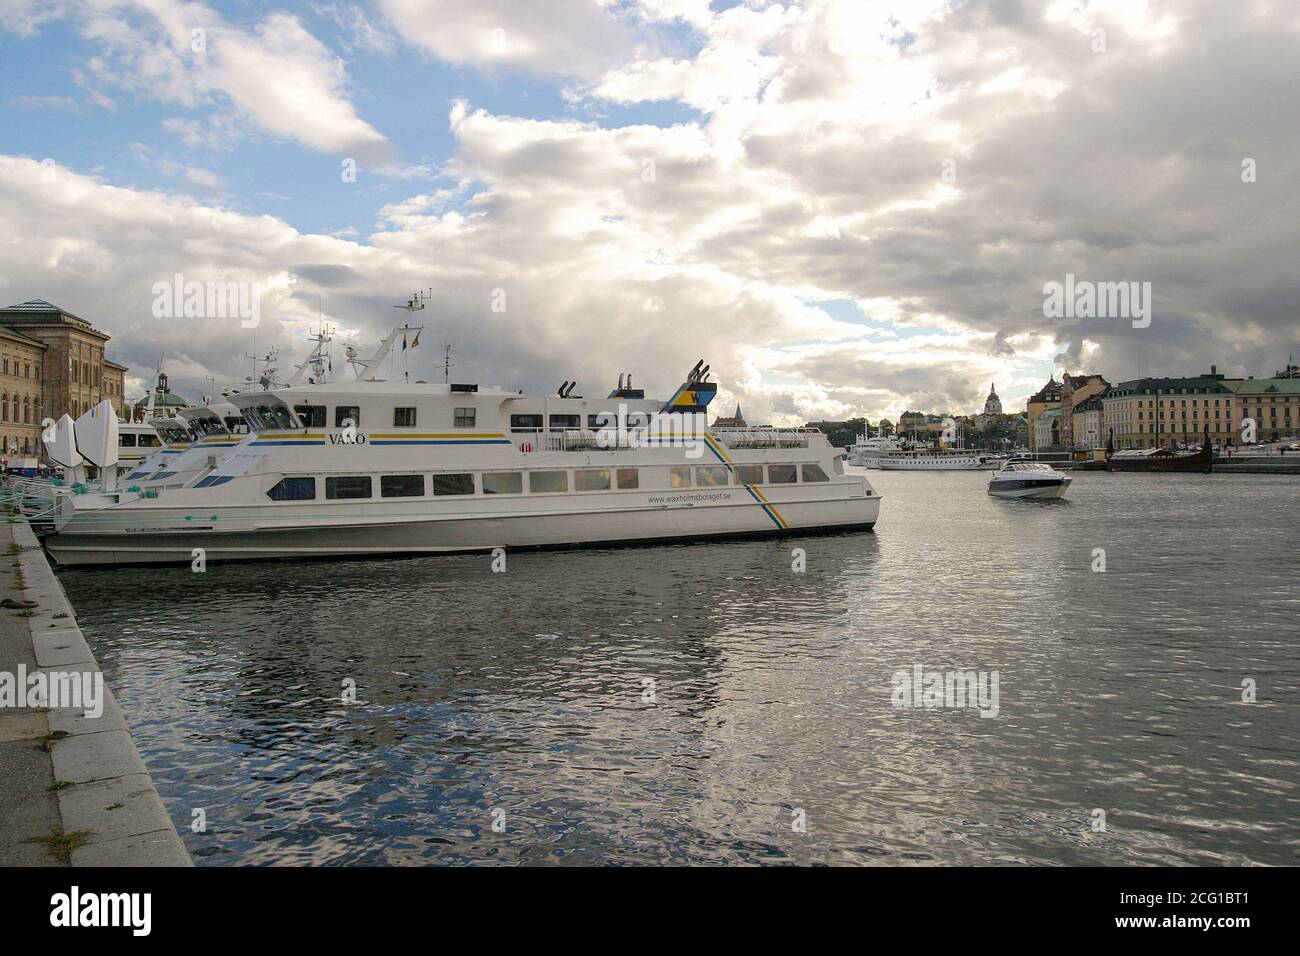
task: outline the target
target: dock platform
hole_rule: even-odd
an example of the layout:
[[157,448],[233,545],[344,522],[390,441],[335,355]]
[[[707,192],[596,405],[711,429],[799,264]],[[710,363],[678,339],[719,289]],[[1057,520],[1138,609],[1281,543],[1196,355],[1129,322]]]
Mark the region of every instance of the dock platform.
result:
[[190,858],[137,750],[125,718],[77,624],[74,613],[29,524],[12,517],[0,529],[0,866],[193,866]]

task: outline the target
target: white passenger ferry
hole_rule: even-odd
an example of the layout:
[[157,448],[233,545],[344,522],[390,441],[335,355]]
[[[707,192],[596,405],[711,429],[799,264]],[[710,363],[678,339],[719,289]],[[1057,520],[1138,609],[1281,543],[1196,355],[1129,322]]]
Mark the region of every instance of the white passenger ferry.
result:
[[964,470],[979,470],[1000,467],[1003,459],[998,456],[973,451],[938,449],[922,449],[896,453],[879,459],[877,467],[883,470],[910,471]]
[[583,398],[568,381],[550,398],[479,385],[364,381],[301,386],[229,396],[250,433],[224,436],[221,454],[206,453],[207,434],[169,464],[121,490],[60,498],[47,548],[62,565],[191,562],[199,548],[210,561],[431,553],[871,529],[879,514],[880,500],[865,477],[845,474],[837,452],[817,430],[709,430],[705,411],[716,390],[701,362],[667,402],[652,400],[622,383],[604,398]]

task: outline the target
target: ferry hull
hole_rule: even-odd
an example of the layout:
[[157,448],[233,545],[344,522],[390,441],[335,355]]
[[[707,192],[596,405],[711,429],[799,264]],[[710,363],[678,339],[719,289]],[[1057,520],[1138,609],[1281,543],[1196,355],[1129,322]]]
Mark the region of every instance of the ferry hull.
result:
[[118,532],[64,530],[45,539],[50,555],[62,566],[192,563],[195,549],[202,549],[206,562],[406,555],[489,551],[493,549],[548,549],[653,543],[734,537],[787,536],[871,530],[879,517],[879,496],[781,503],[781,524],[774,523],[765,510],[755,506],[671,507],[629,511],[519,515],[506,514],[452,519],[441,517],[395,522],[363,521],[319,526],[226,531]]

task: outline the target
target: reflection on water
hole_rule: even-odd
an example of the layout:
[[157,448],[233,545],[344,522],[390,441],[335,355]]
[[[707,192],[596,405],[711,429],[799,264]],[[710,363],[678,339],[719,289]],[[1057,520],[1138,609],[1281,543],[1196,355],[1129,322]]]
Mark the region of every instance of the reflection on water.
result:
[[[875,474],[871,478],[885,498],[877,534],[510,556],[506,574],[491,574],[489,557],[209,566],[206,574],[161,569],[66,572],[61,577],[173,817],[199,863],[593,863],[598,862],[1297,863],[1299,700],[1300,481],[1278,476],[1117,476],[1079,472],[1064,503],[991,500],[983,473]],[[974,710],[894,709],[889,677],[916,665],[1000,672],[1000,716],[982,720]],[[807,573],[791,572],[792,547],[807,549]],[[208,833],[189,831],[197,808],[207,811]],[[1257,682],[1258,703],[1241,702],[1244,679]],[[1107,573],[1090,573],[1095,548],[1105,549]],[[340,702],[346,680],[356,681],[357,704]],[[1106,810],[1106,832],[1093,832],[1092,809]],[[807,832],[791,828],[801,810]]]

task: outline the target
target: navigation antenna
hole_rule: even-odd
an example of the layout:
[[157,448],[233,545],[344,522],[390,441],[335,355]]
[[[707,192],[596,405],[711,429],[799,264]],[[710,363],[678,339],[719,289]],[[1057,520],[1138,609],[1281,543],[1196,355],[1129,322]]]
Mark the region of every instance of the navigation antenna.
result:
[[444,379],[445,383],[449,383],[449,369],[455,364],[450,358],[452,345],[449,343],[445,345],[444,368]]
[[[410,342],[409,347],[413,349],[419,342],[419,333],[423,327],[410,325],[413,312],[424,310],[426,299],[430,298],[432,289],[428,295],[423,291],[414,292],[405,304],[394,306],[405,311],[407,315],[402,327],[402,347],[404,363],[404,380],[409,383],[409,358],[407,332],[412,330],[416,333],[413,341]],[[394,372],[396,371],[394,362]]]

